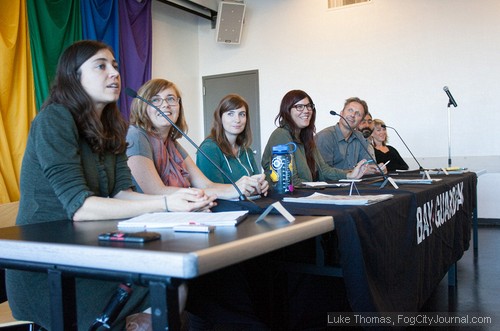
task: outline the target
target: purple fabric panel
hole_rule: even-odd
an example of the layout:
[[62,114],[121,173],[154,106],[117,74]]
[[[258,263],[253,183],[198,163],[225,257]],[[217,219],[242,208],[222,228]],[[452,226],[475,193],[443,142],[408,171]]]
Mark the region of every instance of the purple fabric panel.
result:
[[151,79],[152,43],[152,27],[151,0],[144,0],[140,3],[136,0],[123,0],[119,2],[119,20],[120,24],[119,43],[120,71],[122,79],[122,89],[120,99],[120,110],[127,122],[129,119],[131,98],[125,94],[125,88],[128,87],[136,91],[142,85],[146,82]]

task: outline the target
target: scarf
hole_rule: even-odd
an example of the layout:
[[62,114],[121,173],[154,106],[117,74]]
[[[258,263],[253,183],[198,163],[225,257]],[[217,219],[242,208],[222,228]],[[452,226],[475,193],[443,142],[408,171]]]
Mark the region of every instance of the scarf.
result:
[[184,160],[175,145],[174,141],[169,138],[166,142],[156,136],[148,135],[148,139],[153,149],[153,160],[157,171],[164,184],[167,186],[182,187],[190,187],[190,182],[188,178],[189,174],[185,168],[184,164]]

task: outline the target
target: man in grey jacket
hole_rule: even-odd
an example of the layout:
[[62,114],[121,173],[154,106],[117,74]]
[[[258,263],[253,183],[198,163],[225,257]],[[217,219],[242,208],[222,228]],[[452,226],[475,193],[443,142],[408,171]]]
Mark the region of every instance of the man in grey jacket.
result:
[[[337,124],[326,128],[319,132],[315,138],[318,149],[326,163],[333,167],[346,170],[351,170],[361,159],[371,160],[373,157],[366,151],[369,151],[369,145],[362,133],[356,130],[361,121],[368,112],[368,107],[365,101],[357,97],[351,97],[346,100],[343,108],[340,114],[341,118]],[[378,172],[377,167],[371,163],[366,173],[369,174]]]

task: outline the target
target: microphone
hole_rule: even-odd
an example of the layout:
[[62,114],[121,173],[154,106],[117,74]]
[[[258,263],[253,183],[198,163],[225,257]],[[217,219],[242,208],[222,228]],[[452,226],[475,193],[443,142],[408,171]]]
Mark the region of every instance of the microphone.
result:
[[450,105],[454,105],[452,106],[457,107],[457,104],[452,95],[447,86],[444,86],[443,89],[446,93],[449,99],[448,107],[450,107]]
[[100,326],[104,326],[105,328],[109,329],[116,318],[124,306],[127,302],[132,292],[131,284],[127,283],[121,283],[118,288],[114,294],[108,302],[101,315],[97,318],[89,329],[90,330],[97,330]]
[[[361,144],[360,144],[371,160],[375,165],[383,177],[384,178],[384,182],[381,186],[382,189],[388,181],[392,183],[394,186],[394,182],[390,181],[388,176],[384,173],[376,161],[371,155],[368,150],[364,145],[361,141]],[[345,121],[345,122],[353,134],[354,134],[354,130],[353,129],[348,122],[343,116],[336,112],[332,110],[331,109],[330,114],[334,116],[338,116]],[[399,187],[395,186],[396,190]]]
[[208,159],[211,164],[228,180],[235,189],[239,195],[239,201],[245,201],[250,202],[255,205],[255,203],[247,198],[241,191],[234,181],[230,177],[230,176],[223,171],[203,150],[201,150],[199,146],[184,132],[161,110],[143,97],[138,95],[137,92],[127,87],[125,90],[126,94],[133,98],[136,98],[144,102],[155,109],[158,113],[168,121],[182,136],[188,140],[195,149]]
[[405,142],[400,135],[396,129],[390,126],[385,125],[381,125],[381,127],[385,128],[389,128],[395,131],[398,136],[405,146],[410,153],[413,158],[418,165],[419,166],[419,170],[424,170],[424,169],[413,154]]

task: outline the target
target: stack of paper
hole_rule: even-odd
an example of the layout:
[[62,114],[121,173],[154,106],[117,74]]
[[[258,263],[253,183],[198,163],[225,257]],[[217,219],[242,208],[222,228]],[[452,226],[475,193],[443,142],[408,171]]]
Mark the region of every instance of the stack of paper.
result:
[[393,180],[398,184],[432,184],[433,182],[437,182],[442,180],[440,178],[436,179],[410,179],[399,178]]
[[235,226],[246,218],[248,214],[248,211],[232,211],[230,212],[219,212],[215,213],[199,212],[172,212],[150,213],[141,215],[118,223],[118,228],[173,228],[174,226],[196,224],[220,226]]
[[430,175],[441,175],[462,174],[470,171],[466,168],[454,167],[447,167],[445,168],[437,168],[421,170],[420,169],[408,170],[396,170],[397,173],[418,173],[422,175],[426,173]]
[[[427,170],[427,172],[431,175],[448,174],[446,175],[458,174],[462,174],[469,171],[465,168],[451,167],[451,168],[431,169]],[[422,175],[425,172],[421,172]]]
[[317,188],[336,187],[343,187],[351,185],[348,183],[330,183],[319,181],[317,182],[302,182],[302,185],[308,187]]
[[386,200],[390,199],[394,196],[391,194],[369,195],[330,195],[318,193],[317,192],[307,197],[292,198],[294,197],[284,197],[282,201],[289,202],[309,203],[322,204],[350,205],[366,205],[375,203]]

